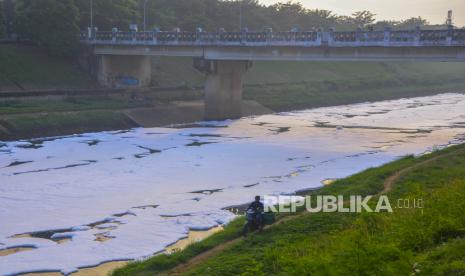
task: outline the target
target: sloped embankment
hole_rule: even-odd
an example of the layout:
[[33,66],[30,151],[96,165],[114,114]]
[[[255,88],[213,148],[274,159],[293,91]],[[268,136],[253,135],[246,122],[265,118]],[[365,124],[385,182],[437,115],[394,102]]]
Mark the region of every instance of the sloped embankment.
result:
[[[115,272],[114,275],[146,275],[157,273],[195,275],[270,275],[274,274],[295,275],[351,275],[355,272],[362,275],[461,275],[465,273],[464,253],[465,249],[465,220],[462,213],[465,208],[464,204],[465,145],[459,145],[417,158],[410,156],[378,168],[374,168],[345,179],[339,180],[334,184],[313,193],[335,195],[368,195],[386,192],[394,209],[394,213],[364,213],[360,214],[332,213],[302,214],[288,218],[261,233],[250,237],[229,242],[239,236],[241,220],[237,220],[227,227],[225,233],[220,233],[181,252],[167,256],[161,255],[141,263],[135,263]],[[195,257],[207,254],[206,258]]]

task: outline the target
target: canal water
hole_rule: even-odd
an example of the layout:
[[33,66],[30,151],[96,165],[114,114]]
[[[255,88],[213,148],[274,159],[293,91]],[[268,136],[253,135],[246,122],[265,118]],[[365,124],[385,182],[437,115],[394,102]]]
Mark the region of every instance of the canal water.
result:
[[300,190],[320,187],[325,180],[341,178],[394,160],[408,154],[420,154],[453,144],[462,143],[465,139],[465,94],[443,94],[436,96],[314,109],[217,122],[204,122],[167,128],[137,129],[0,143],[0,249],[10,253],[0,255],[0,274],[41,271],[60,271],[67,273],[104,262],[145,258],[162,251],[171,244],[188,235],[189,230],[207,229],[229,222],[235,216],[222,208],[251,201],[255,195],[291,194]]

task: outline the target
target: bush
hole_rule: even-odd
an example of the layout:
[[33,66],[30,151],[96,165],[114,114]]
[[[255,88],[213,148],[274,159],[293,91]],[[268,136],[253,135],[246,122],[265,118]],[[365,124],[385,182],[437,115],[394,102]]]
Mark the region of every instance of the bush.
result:
[[3,3],[4,2],[0,1],[0,39],[4,37],[5,35],[5,25],[4,12]]

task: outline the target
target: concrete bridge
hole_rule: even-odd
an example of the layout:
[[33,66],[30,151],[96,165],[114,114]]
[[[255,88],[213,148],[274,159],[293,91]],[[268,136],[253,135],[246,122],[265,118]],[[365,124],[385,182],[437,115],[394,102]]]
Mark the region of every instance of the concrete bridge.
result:
[[241,110],[243,77],[254,61],[281,61],[285,60],[306,61],[465,61],[465,29],[417,30],[399,31],[370,31],[338,32],[332,30],[327,32],[320,31],[300,32],[274,32],[270,30],[261,32],[190,32],[175,31],[171,32],[154,31],[144,32],[120,32],[115,29],[109,33],[92,30],[81,34],[81,42],[91,46],[93,52],[98,58],[98,79],[101,84],[108,87],[138,87],[149,86],[151,79],[151,65],[150,56],[181,56],[194,58],[194,67],[207,75],[205,87],[205,118],[217,120],[241,117]]

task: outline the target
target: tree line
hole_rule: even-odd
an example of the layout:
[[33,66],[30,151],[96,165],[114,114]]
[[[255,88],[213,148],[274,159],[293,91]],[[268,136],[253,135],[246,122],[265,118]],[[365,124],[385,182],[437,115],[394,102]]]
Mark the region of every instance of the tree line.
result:
[[[76,48],[76,41],[80,30],[84,30],[91,25],[91,2],[93,15],[93,25],[101,30],[109,30],[114,27],[124,30],[128,29],[129,24],[138,24],[141,30],[144,26],[144,7],[145,11],[146,24],[145,29],[150,30],[156,28],[167,30],[178,28],[189,31],[193,31],[199,27],[207,31],[215,31],[222,27],[228,31],[238,31],[241,26],[255,31],[270,28],[277,31],[287,31],[293,29],[298,29],[303,31],[334,28],[338,30],[354,30],[359,27],[364,28],[383,29],[387,27],[398,29],[408,29],[428,25],[427,21],[420,17],[401,21],[376,21],[376,15],[368,11],[357,12],[350,16],[341,16],[327,10],[305,8],[301,3],[293,1],[283,2],[267,6],[262,4],[257,0],[228,1],[222,0],[71,0],[0,0],[0,22],[5,21],[2,10],[2,3],[9,1],[15,4],[14,26],[15,32],[21,38],[28,39],[45,48],[55,55],[66,55],[72,53]],[[0,34],[5,34],[4,24],[0,24]],[[429,26],[436,28],[442,26]]]
[[5,13],[3,1],[0,1],[0,39],[4,37],[6,34],[6,23],[5,21],[6,19],[4,15]]

